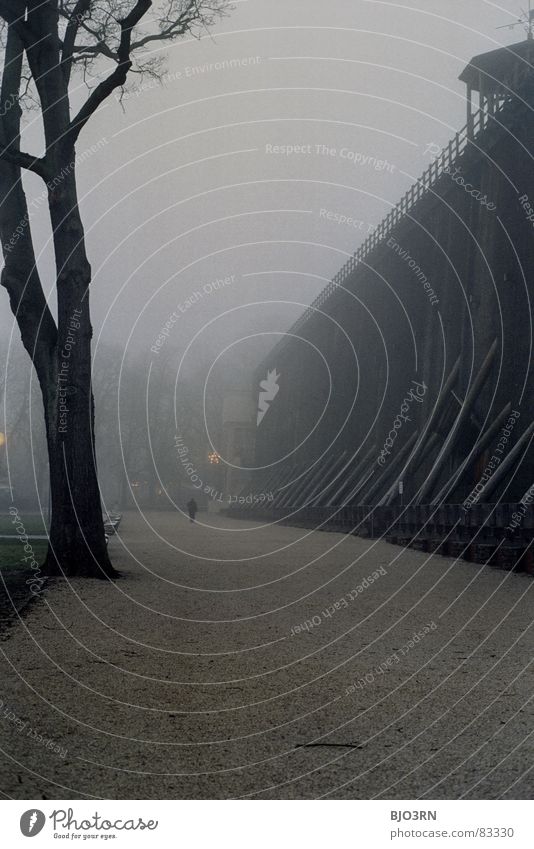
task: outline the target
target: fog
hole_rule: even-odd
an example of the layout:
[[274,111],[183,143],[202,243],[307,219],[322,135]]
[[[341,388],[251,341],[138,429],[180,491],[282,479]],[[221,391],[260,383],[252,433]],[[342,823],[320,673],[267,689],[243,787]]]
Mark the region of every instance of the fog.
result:
[[[79,195],[94,278],[91,292],[94,338],[96,394],[111,396],[123,369],[130,369],[140,390],[163,379],[170,417],[183,380],[203,391],[207,372],[216,360],[222,388],[246,386],[258,362],[429,163],[428,144],[443,145],[465,122],[464,87],[457,78],[472,55],[524,39],[522,30],[497,29],[517,19],[520,3],[453,0],[407,0],[403,3],[339,0],[332,3],[241,0],[212,32],[157,49],[165,60],[161,83],[149,78],[132,81],[121,99],[117,93],[98,112],[78,140]],[[25,179],[43,282],[54,305],[54,273],[46,206],[39,179],[30,174]],[[32,373],[10,313],[7,294],[2,290],[2,335],[10,366],[27,385]],[[42,146],[35,112],[27,114],[22,148],[38,154]],[[79,101],[87,95],[83,80],[77,79]],[[15,416],[8,396],[5,417]],[[25,391],[11,381],[11,395]],[[114,426],[111,412],[106,440]]]
[[[201,28],[226,0],[67,0],[20,4],[0,1],[0,40],[6,43],[0,99],[0,239],[5,260],[0,290],[0,698],[2,826],[9,849],[42,832],[44,841],[132,838],[132,845],[176,846],[211,847],[344,846],[350,829],[356,846],[432,845],[433,836],[475,847],[469,837],[507,837],[515,849],[532,845],[532,700],[534,536],[534,168],[534,10],[525,29],[522,0],[235,0],[210,31]],[[225,817],[222,800],[308,802],[292,822],[288,805],[257,827],[257,805]],[[43,107],[27,102],[19,134],[19,93],[25,56]],[[347,818],[313,815],[312,802],[344,799]],[[521,42],[521,48],[468,66],[470,104],[460,77],[474,56]],[[140,48],[149,44],[144,60],[160,60],[158,74],[137,74]],[[18,178],[23,167],[33,246]],[[174,27],[194,27],[187,37],[168,43]],[[196,799],[217,805],[200,818]],[[127,89],[112,89],[127,74]]]

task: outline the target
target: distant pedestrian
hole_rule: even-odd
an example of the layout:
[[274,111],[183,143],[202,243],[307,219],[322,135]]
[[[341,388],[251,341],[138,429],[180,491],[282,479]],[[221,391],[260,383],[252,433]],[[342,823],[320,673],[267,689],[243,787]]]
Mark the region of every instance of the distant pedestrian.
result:
[[187,504],[187,506],[190,519],[190,522],[195,522],[195,519],[198,508],[196,501],[192,497]]

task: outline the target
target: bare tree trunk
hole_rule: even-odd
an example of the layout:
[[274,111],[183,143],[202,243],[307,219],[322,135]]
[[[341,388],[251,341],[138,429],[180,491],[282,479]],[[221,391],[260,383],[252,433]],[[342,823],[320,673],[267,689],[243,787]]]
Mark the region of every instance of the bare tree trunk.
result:
[[[22,342],[35,367],[41,391],[45,413],[49,405],[49,387],[55,385],[55,353],[57,337],[56,326],[45,299],[36,265],[29,218],[29,213],[19,167],[4,161],[0,161],[0,240],[5,261],[0,283],[8,292],[11,308],[19,327]],[[4,148],[19,150],[20,120],[21,112],[18,102],[22,63],[22,46],[11,25],[8,31],[4,69],[0,97],[4,112],[1,124],[0,142]]]
[[[34,363],[42,393],[45,398],[53,366],[53,353],[56,342],[56,326],[45,299],[36,265],[29,221],[29,213],[19,167],[0,160],[0,236],[4,257],[4,266],[0,283],[8,292],[11,308],[19,326],[23,345]],[[0,145],[17,150],[19,145],[21,111],[18,102],[22,63],[22,47],[16,35],[10,26],[6,47],[5,64],[0,95],[0,100],[5,111],[1,122]],[[5,108],[8,103],[13,104],[10,109]]]
[[[20,329],[22,342],[35,365],[43,400],[49,459],[52,512],[49,547],[45,567],[49,574],[83,575],[101,577],[114,575],[106,547],[94,453],[93,402],[91,391],[91,329],[87,288],[90,278],[90,268],[85,255],[82,227],[77,207],[73,169],[67,168],[75,161],[73,152],[65,161],[66,175],[59,187],[49,191],[49,204],[52,221],[58,271],[58,323],[57,328],[45,299],[36,266],[28,209],[19,167],[8,162],[0,162],[2,197],[0,204],[0,234],[5,262],[1,282],[8,292],[12,309]],[[20,110],[18,103],[23,48],[11,26],[8,35],[1,95],[2,104],[14,104],[2,117],[0,142],[4,148],[19,150]],[[58,111],[68,118],[64,105],[58,104],[57,86],[50,96],[56,98],[47,120],[57,121],[61,133]],[[57,170],[60,153],[57,149],[54,166]],[[75,344],[68,338],[74,332]],[[80,320],[71,322],[72,314]]]
[[[225,0],[187,0],[163,5],[156,13],[150,32],[137,28],[152,6],[151,0],[112,0],[101,5],[84,0],[66,4],[55,0],[0,0],[0,19],[9,26],[2,89],[2,107],[0,114],[0,179],[3,183],[4,199],[0,201],[0,237],[6,261],[1,282],[8,291],[24,345],[35,365],[43,397],[51,478],[52,516],[47,567],[50,572],[72,575],[110,576],[114,574],[107,553],[96,470],[94,428],[94,406],[91,382],[91,325],[89,309],[90,266],[85,251],[83,228],[78,209],[75,180],[75,143],[89,120],[110,95],[125,84],[134,63],[132,55],[154,41],[172,41],[197,27],[208,27],[225,9]],[[47,183],[56,262],[58,309],[57,327],[48,307],[35,265],[26,200],[20,178],[21,167],[36,173]],[[20,150],[20,97],[22,52],[27,58],[31,79],[37,90],[45,142],[45,156],[37,157]],[[113,69],[95,85],[77,113],[70,117],[69,78],[77,60],[85,72],[98,57],[111,61]]]
[[74,154],[74,149],[58,171],[61,176],[60,186],[49,189],[49,203],[56,257],[58,303],[57,384],[50,388],[50,404],[47,427],[51,474],[52,517],[47,565],[49,572],[65,570],[69,575],[104,577],[115,575],[106,548],[100,494],[97,477],[94,426],[94,403],[91,381],[91,348],[92,330],[89,307],[89,289],[91,270],[85,251],[83,228],[78,208],[75,183]]

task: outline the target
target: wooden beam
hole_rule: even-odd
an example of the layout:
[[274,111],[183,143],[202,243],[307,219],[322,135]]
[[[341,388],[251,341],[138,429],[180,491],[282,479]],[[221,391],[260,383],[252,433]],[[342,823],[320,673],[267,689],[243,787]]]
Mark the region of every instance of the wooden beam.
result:
[[437,418],[457,380],[461,359],[458,357],[445,383],[433,409],[427,424],[422,434],[419,442],[415,447],[413,454],[409,457],[405,465],[390,489],[385,495],[381,503],[389,504],[393,499],[395,493],[398,487],[398,481],[406,478],[409,469],[421,456],[423,450],[428,443],[434,437],[431,433],[432,427]]
[[468,455],[446,483],[432,502],[433,506],[443,503],[449,494],[460,481],[468,466],[479,457],[496,434],[499,428],[511,409],[511,404],[509,401],[498,416],[492,423],[479,440],[475,444]]
[[481,367],[466,396],[454,423],[431,470],[422,485],[415,500],[415,504],[421,504],[424,498],[430,494],[455,444],[465,420],[471,414],[471,409],[487,379],[498,347],[498,340],[495,339],[483,362]]
[[486,483],[483,490],[474,498],[473,504],[479,503],[483,494],[486,499],[500,482],[513,467],[526,443],[531,439],[534,434],[534,420],[525,431],[506,457]]
[[[347,488],[354,479],[356,475],[360,475],[361,471],[377,451],[377,446],[375,443],[359,461],[337,489],[331,496],[326,506],[335,506],[337,499],[341,497]],[[354,461],[359,451],[358,450],[352,457],[338,475],[339,478]]]
[[330,470],[327,470],[326,474],[309,494],[307,506],[317,506],[317,501],[324,497],[330,488],[333,477],[346,456],[347,452],[343,451],[331,464]]
[[398,452],[397,456],[382,470],[382,474],[374,481],[370,489],[366,491],[359,503],[361,505],[366,504],[370,504],[373,497],[390,477],[395,471],[411,449],[416,440],[418,435],[418,431],[414,431],[405,444]]

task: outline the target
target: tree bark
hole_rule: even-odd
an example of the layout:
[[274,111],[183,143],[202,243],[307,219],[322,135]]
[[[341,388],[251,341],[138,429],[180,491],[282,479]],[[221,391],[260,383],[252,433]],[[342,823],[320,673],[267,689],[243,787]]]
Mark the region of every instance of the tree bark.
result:
[[65,571],[70,575],[110,577],[115,575],[107,552],[96,466],[94,423],[94,403],[91,379],[91,348],[92,330],[89,306],[89,289],[91,278],[91,268],[85,252],[84,233],[77,202],[74,161],[74,150],[65,158],[59,172],[62,181],[56,187],[49,180],[49,203],[57,268],[58,338],[56,353],[56,385],[49,390],[53,401],[48,410],[48,439],[51,473],[52,517],[50,532],[50,545],[46,565],[49,572]]
[[[159,11],[155,17],[156,29],[133,40],[136,28],[151,8],[151,0],[114,1],[99,8],[85,0],[65,6],[57,0],[23,0],[17,3],[0,0],[0,16],[8,25],[8,40],[3,78],[0,117],[0,177],[4,190],[0,206],[0,237],[6,262],[1,281],[7,290],[24,345],[35,366],[43,397],[50,471],[52,513],[49,550],[46,563],[47,572],[100,577],[114,575],[106,547],[95,459],[94,405],[91,381],[91,325],[89,307],[90,266],[85,251],[83,227],[78,208],[75,174],[75,144],[80,133],[95,112],[114,90],[123,86],[132,67],[132,53],[155,41],[171,41],[191,30],[195,24],[204,25],[225,8],[222,0],[190,0]],[[48,307],[37,272],[26,199],[21,181],[21,167],[37,173],[47,185],[56,262],[58,311],[57,325]],[[20,150],[20,110],[18,102],[23,52],[39,97],[46,155],[37,158]],[[69,78],[75,60],[84,67],[99,55],[115,63],[113,70],[99,81],[72,120],[70,115]],[[66,29],[59,25],[60,12],[68,18]]]
[[[85,254],[82,226],[77,206],[74,167],[74,148],[69,153],[56,144],[68,120],[67,94],[59,65],[52,69],[57,45],[43,37],[31,59],[34,66],[38,64],[45,75],[48,66],[50,87],[45,98],[45,134],[48,146],[52,146],[51,171],[61,176],[59,184],[53,179],[48,179],[49,201],[58,273],[58,321],[57,326],[48,307],[37,271],[26,198],[18,165],[4,160],[0,161],[1,200],[0,205],[0,233],[5,263],[0,283],[8,290],[11,307],[19,327],[23,344],[34,364],[42,393],[47,439],[52,509],[49,548],[43,570],[50,574],[110,577],[115,575],[107,551],[96,470],[94,436],[94,408],[91,387],[91,330],[88,293],[90,267]],[[3,109],[0,138],[3,149],[15,154],[19,150],[20,124],[19,93],[23,50],[15,29],[9,26],[1,97]],[[41,20],[42,26],[50,28],[50,21]]]

